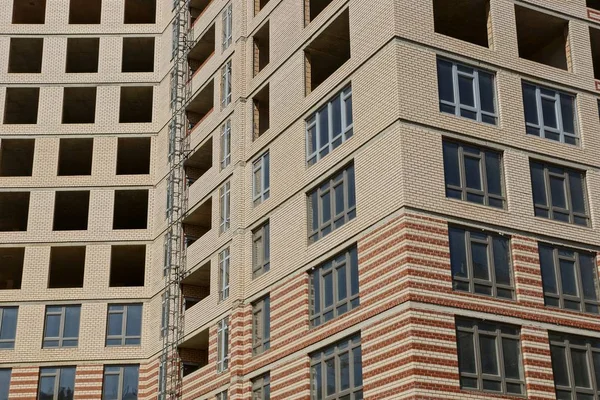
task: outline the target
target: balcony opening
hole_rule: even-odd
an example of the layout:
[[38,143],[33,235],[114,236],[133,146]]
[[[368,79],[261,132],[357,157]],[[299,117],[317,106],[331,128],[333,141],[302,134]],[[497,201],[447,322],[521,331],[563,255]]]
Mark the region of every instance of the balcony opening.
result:
[[30,192],[0,192],[0,231],[27,231]]
[[58,176],[68,176],[91,175],[93,156],[93,138],[62,138],[59,143]]
[[96,105],[96,99],[97,87],[64,87],[62,124],[79,124],[94,123],[95,121]]
[[193,46],[188,55],[188,64],[192,75],[201,68],[201,66],[215,53],[215,27],[214,23],[199,39],[195,45]]
[[85,266],[86,246],[69,246],[67,247],[52,247],[50,255],[50,266],[49,273],[48,288],[83,288]]
[[8,73],[41,73],[42,68],[43,48],[44,38],[10,38]]
[[88,226],[89,203],[90,195],[90,191],[57,191],[55,197],[53,229],[55,231],[87,230]]
[[304,0],[305,21],[305,25],[307,25],[315,19],[333,0]]
[[209,329],[207,328],[202,331],[193,335],[182,343],[179,347],[179,355],[182,363],[183,375],[184,377],[194,372],[207,365],[208,365],[209,339]]
[[212,197],[210,197],[197,207],[191,212],[186,215],[183,220],[183,226],[185,238],[185,242],[187,247],[191,246],[194,242],[210,231],[212,227]]
[[212,1],[213,0],[191,0],[190,3],[190,11],[191,23],[191,27]]
[[600,11],[600,0],[586,0],[586,4],[588,8],[591,8]]
[[255,139],[264,134],[270,128],[270,114],[269,85],[267,84],[254,96],[252,101],[253,111],[253,134]]
[[154,24],[156,21],[156,0],[125,0],[124,24]]
[[311,42],[305,50],[306,95],[317,88],[317,87],[350,59],[350,43],[349,20],[349,11],[346,9]]
[[102,0],[70,0],[69,13],[69,24],[100,24],[101,20],[101,16]]
[[46,0],[13,0],[13,5],[12,24],[45,24],[46,4]]
[[113,245],[111,248],[111,259],[109,285],[111,287],[127,287],[144,286],[145,280],[146,245]]
[[213,147],[213,143],[212,138],[210,138],[193,152],[190,157],[185,160],[184,165],[187,182],[187,185],[190,186],[209,170],[213,164],[213,159],[212,155]]
[[39,101],[39,88],[7,88],[6,91],[4,117],[3,124],[37,124]]
[[0,248],[0,290],[21,289],[24,261],[25,247],[21,247],[19,248]]
[[99,55],[99,38],[67,38],[66,73],[98,73]]
[[155,41],[155,37],[134,37],[132,38],[126,37],[123,38],[122,59],[122,72],[154,72]]
[[600,29],[595,29],[590,27],[589,29],[591,45],[592,59],[593,60],[594,76],[595,79],[600,80]]
[[116,190],[114,200],[113,229],[117,230],[124,229],[147,229],[148,211],[148,190]]
[[558,17],[540,12],[532,9],[515,5],[515,9],[519,57],[529,60],[565,70],[570,70],[570,55],[568,51],[568,21]]
[[149,86],[140,86],[138,87],[121,87],[119,122],[122,123],[143,123],[152,122],[153,100],[153,87]]
[[185,310],[187,310],[210,295],[210,261],[199,268],[182,280],[181,287],[184,303]]
[[270,1],[268,0],[254,0],[254,13],[255,15],[259,13],[267,4]]
[[211,79],[192,100],[186,108],[186,114],[188,122],[188,134],[214,110],[214,79]]
[[149,174],[150,170],[151,138],[147,138],[118,138],[117,155],[117,164],[116,175],[138,175]]
[[254,53],[253,58],[254,75],[256,75],[261,71],[269,64],[270,60],[270,32],[269,21],[267,21],[256,33],[253,38],[253,49]]
[[434,32],[485,47],[489,47],[491,28],[490,30],[491,22],[489,0],[456,0],[452,1],[442,0],[433,0],[434,22]]
[[32,176],[35,145],[35,139],[2,139],[0,142],[0,176],[7,177],[28,176]]

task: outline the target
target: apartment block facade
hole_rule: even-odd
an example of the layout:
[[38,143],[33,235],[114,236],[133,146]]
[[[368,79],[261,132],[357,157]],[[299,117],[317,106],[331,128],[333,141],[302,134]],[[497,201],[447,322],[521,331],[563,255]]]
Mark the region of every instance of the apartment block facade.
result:
[[600,0],[0,0],[0,400],[90,400],[179,399],[192,400],[561,399],[600,400]]

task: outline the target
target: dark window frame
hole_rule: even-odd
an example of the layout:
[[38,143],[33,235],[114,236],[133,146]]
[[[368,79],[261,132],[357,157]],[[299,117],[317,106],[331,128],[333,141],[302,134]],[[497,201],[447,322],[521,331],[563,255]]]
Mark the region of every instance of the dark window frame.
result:
[[270,271],[270,220],[268,220],[252,231],[252,278],[254,279],[259,277]]
[[12,372],[12,368],[0,368],[0,384],[4,382],[8,382],[8,384],[6,385],[0,385],[0,399],[4,399],[8,400],[9,398],[10,385]]
[[[137,400],[139,393],[139,364],[127,364],[123,365],[104,365],[103,373],[102,392],[102,400]],[[124,388],[125,369],[135,369],[137,373],[137,384],[132,394],[123,393]],[[107,376],[112,376],[118,376],[118,393],[116,398],[111,398],[105,393],[107,384]]]
[[268,150],[260,155],[257,160],[254,161],[252,165],[252,182],[253,204],[256,206],[266,201],[270,196],[270,154]]
[[[48,305],[45,310],[43,342],[42,347],[48,348],[78,347],[81,324],[81,305]],[[66,327],[69,322],[67,316],[67,307],[77,311],[77,336],[73,336],[65,337],[65,333]],[[48,316],[60,316],[59,328],[59,332],[58,336],[47,336],[48,322]],[[49,343],[53,343],[56,342],[56,345],[49,345]]]
[[252,386],[252,400],[270,400],[270,373],[268,372],[261,375],[251,380]]
[[0,332],[4,337],[4,324],[6,324],[5,318],[8,319],[6,316],[6,310],[14,311],[14,331],[9,334],[13,338],[0,339],[0,349],[14,349],[15,344],[16,340],[16,334],[18,326],[18,306],[2,306],[0,309]]
[[[73,400],[75,391],[75,382],[76,366],[62,366],[60,367],[41,367],[39,370],[39,379],[37,392],[38,396],[38,399],[47,399],[47,397],[42,397],[41,391],[43,378],[53,378],[53,391],[52,400]],[[67,394],[61,394],[64,383],[71,384],[66,388],[73,388],[70,396]],[[72,376],[67,375],[66,379],[73,378],[68,382],[63,382],[63,377],[65,372],[71,373]]]
[[[358,252],[356,244],[339,253],[312,270],[309,275],[310,320],[310,326],[315,327],[319,326],[340,316],[352,310],[360,305],[359,288]],[[343,285],[346,295],[340,299],[340,280],[345,278],[345,285]],[[327,306],[325,305],[327,297],[326,293],[328,286],[331,290],[331,304]],[[328,276],[331,276],[331,285],[326,284]],[[356,293],[353,293],[353,284],[357,285],[355,289]]]
[[[484,231],[477,231],[463,227],[454,225],[448,226],[449,236],[449,244],[453,284],[453,290],[468,292],[478,295],[482,295],[511,300],[515,300],[515,286],[510,241],[509,237]],[[473,243],[484,245],[486,246],[486,250],[488,274],[489,279],[475,278],[475,267],[473,259]],[[501,266],[497,265],[498,260],[495,245],[496,244],[505,246],[506,250],[505,256],[510,284],[500,283],[497,280],[498,271]],[[458,268],[454,263],[456,252],[464,249],[464,260],[462,255],[459,257],[466,262],[465,268],[466,276],[460,276]],[[462,235],[462,242],[463,248],[458,247],[453,250],[453,232]],[[489,288],[489,294],[484,292],[485,288]]]
[[266,296],[252,303],[252,354],[255,356],[261,354],[270,349],[270,296]]
[[[107,328],[105,344],[107,347],[124,346],[137,346],[141,345],[141,335],[143,323],[143,307],[142,303],[115,303],[113,304],[108,304],[107,315]],[[134,307],[139,309],[139,316],[140,324],[138,328],[140,335],[127,335],[127,328],[129,325],[130,312],[131,313]],[[118,335],[109,335],[110,327],[110,318],[111,314],[121,314],[121,333]],[[117,339],[120,343],[109,343],[109,341],[116,341]]]

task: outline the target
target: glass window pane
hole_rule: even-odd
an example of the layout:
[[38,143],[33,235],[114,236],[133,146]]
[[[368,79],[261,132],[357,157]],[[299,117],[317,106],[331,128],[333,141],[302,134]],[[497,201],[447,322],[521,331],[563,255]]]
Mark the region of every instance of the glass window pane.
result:
[[551,205],[555,207],[567,208],[566,195],[565,186],[565,182],[563,178],[552,176],[550,176]]
[[510,266],[509,243],[507,239],[499,237],[493,237],[492,241],[493,245],[494,262],[495,274],[496,282],[502,284],[511,285],[511,271]]
[[557,294],[558,293],[555,270],[553,254],[553,249],[549,246],[543,245],[539,245],[539,250],[540,262],[544,292]]
[[484,335],[480,335],[479,338],[481,359],[481,363],[482,373],[493,375],[499,375],[498,367],[498,363],[496,347],[496,338],[494,337]]
[[556,103],[554,99],[550,99],[542,97],[541,101],[542,107],[542,114],[543,118],[544,126],[554,128],[558,127],[557,121],[556,108]]
[[128,316],[126,328],[126,336],[137,336],[141,335],[141,331],[142,319],[141,321],[142,313],[142,305],[130,305],[128,308]]
[[325,308],[330,307],[333,303],[333,273],[329,273],[323,276],[324,288],[323,287],[324,292],[324,306]]
[[46,324],[45,337],[57,337],[59,336],[60,328],[60,319],[61,319],[60,315],[48,315],[46,318]]
[[560,94],[560,99],[561,113],[563,125],[563,130],[570,133],[575,133],[574,120],[574,99],[572,96],[565,94]]
[[346,122],[347,126],[351,125],[353,123],[352,108],[353,107],[352,102],[352,98],[351,96],[346,99],[345,104],[346,118]]
[[345,265],[337,269],[337,285],[338,283],[337,294],[337,301],[341,301],[347,298],[347,270]]
[[11,369],[0,369],[0,400],[8,400],[8,395],[11,377]]
[[325,361],[325,365],[326,371],[325,373],[326,377],[326,395],[332,395],[336,393],[336,381],[335,376],[336,378],[335,367],[335,358],[330,359]]
[[524,106],[525,118],[526,122],[531,124],[538,125],[538,119],[536,98],[535,94],[536,90],[535,87],[527,84],[523,84],[523,94]]
[[486,165],[487,185],[487,189],[489,193],[498,195],[502,195],[502,184],[501,173],[500,154],[493,152],[486,152],[485,161]]
[[466,156],[464,158],[466,182],[466,186],[471,189],[481,190],[483,189],[481,175],[481,170],[480,159]]
[[313,273],[311,277],[311,282],[313,283],[312,292],[312,293],[314,297],[313,301],[314,307],[314,313],[316,314],[320,313],[321,309],[321,297],[320,292],[321,288],[320,284],[320,280],[317,271],[317,273]]
[[585,214],[586,212],[584,192],[584,183],[583,174],[576,172],[569,172],[569,187],[571,198],[572,208],[574,212],[582,213]]
[[575,266],[574,262],[560,259],[559,262],[560,274],[561,278],[562,292],[565,294],[576,296],[578,295],[577,280]]
[[449,228],[449,237],[450,251],[452,275],[462,277],[468,277],[468,270],[466,256],[465,231],[457,228]]
[[319,147],[323,147],[325,145],[329,143],[329,118],[327,110],[327,107],[320,111],[318,115],[319,135]]
[[458,144],[445,142],[443,146],[444,169],[446,185],[460,186],[460,174],[458,156]]
[[503,351],[503,358],[505,373],[506,378],[521,379],[521,373],[520,364],[521,366],[520,356],[521,352],[518,340],[508,339],[503,339],[502,345]]
[[122,333],[122,326],[123,314],[121,313],[110,313],[108,317],[108,335],[112,336],[113,335],[121,335]]
[[494,90],[493,75],[479,71],[479,87],[480,93],[481,109],[488,112],[493,113],[495,112],[494,97]]
[[582,350],[571,349],[571,355],[573,371],[575,386],[582,388],[591,388],[591,381],[589,373],[589,368],[587,358],[586,351]]
[[354,387],[362,386],[363,382],[362,373],[362,358],[361,347],[357,347],[353,349],[353,363],[354,369],[353,367],[354,379]]
[[65,316],[64,337],[73,338],[77,338],[79,333],[80,317],[80,307],[77,306],[65,307]]
[[531,175],[533,194],[533,199],[535,204],[543,205],[547,205],[545,185],[544,174],[544,168],[542,164],[531,162]]
[[474,278],[485,280],[490,280],[489,270],[488,255],[488,251],[487,253],[488,246],[485,244],[475,242],[471,242],[472,257],[473,267],[473,272]]
[[315,124],[307,130],[307,133],[308,153],[311,154],[317,150],[316,143],[316,124]]
[[459,369],[461,373],[476,373],[475,352],[474,348],[473,335],[472,333],[458,331],[457,334],[458,356],[459,360]]
[[438,60],[437,65],[438,89],[440,100],[446,100],[444,101],[454,102],[453,82],[452,75],[452,63],[442,60]]
[[322,368],[320,363],[312,366],[312,378],[313,376],[312,382],[313,388],[312,388],[314,399],[319,400],[323,400],[322,372]]
[[339,356],[340,370],[340,390],[347,390],[350,386],[350,374],[349,353],[345,352]]
[[347,168],[346,172],[347,172],[346,180],[348,184],[348,193],[347,191],[348,199],[348,207],[354,207],[356,204],[355,180],[355,174],[354,165],[352,165]]
[[334,188],[335,200],[335,215],[339,215],[343,213],[344,211],[344,186],[343,184],[339,184]]
[[59,391],[59,396],[58,400],[73,400],[75,377],[75,368],[61,368],[59,387],[60,393]]
[[321,224],[328,223],[331,219],[331,193],[332,192],[328,191],[323,195],[321,197],[320,202],[322,209],[322,213]]
[[[270,299],[268,296],[264,301],[264,338],[267,342],[270,338]],[[267,350],[269,348],[267,344],[266,346]]]
[[357,250],[354,246],[350,251],[351,281],[351,294],[353,295],[358,294],[359,290],[359,282],[358,263]]
[[54,398],[54,394],[55,376],[44,376],[40,377],[39,386],[39,393],[38,400],[51,400]]
[[335,137],[340,134],[342,130],[341,117],[341,99],[338,95],[331,103],[332,123],[332,136]]
[[104,381],[102,391],[102,400],[118,400],[119,375],[106,375],[106,371],[105,369]]
[[581,279],[583,287],[583,295],[585,299],[590,300],[598,300],[598,295],[597,291],[598,285],[598,275],[594,257],[590,255],[580,253],[579,256]]
[[137,399],[138,389],[138,379],[139,371],[137,366],[129,366],[124,368],[123,383],[123,400],[132,400]]
[[0,316],[2,317],[2,321],[0,321],[0,339],[15,339],[16,335],[17,318],[18,314],[18,308],[14,307],[7,307],[5,308],[0,308]]
[[475,106],[473,78],[462,75],[458,75],[458,84],[459,90],[460,104],[473,107]]

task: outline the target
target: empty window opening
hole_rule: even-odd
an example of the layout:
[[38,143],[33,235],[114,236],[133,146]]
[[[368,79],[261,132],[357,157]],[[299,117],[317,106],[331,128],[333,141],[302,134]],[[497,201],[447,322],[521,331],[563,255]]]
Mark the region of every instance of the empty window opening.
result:
[[116,190],[114,200],[113,229],[146,229],[148,216],[148,190]]
[[6,91],[4,118],[4,124],[36,124],[38,116],[39,96],[39,88],[7,88]]
[[264,134],[270,128],[270,114],[269,85],[267,84],[255,95],[252,102],[253,108],[253,130],[255,139]]
[[93,155],[93,138],[70,138],[68,139],[60,139],[59,146],[59,155],[57,176],[91,175]]
[[42,67],[43,45],[43,38],[10,38],[9,57],[8,73],[41,73]]
[[74,246],[72,247],[51,247],[48,288],[83,288],[86,250],[86,246]]
[[214,108],[214,79],[211,79],[207,85],[196,95],[186,108],[186,114],[188,121],[188,134],[212,112]]
[[269,20],[257,31],[253,38],[254,64],[254,75],[258,74],[258,73],[268,65],[270,61],[270,41]]
[[183,226],[186,244],[188,247],[212,229],[212,197],[209,197],[207,200],[183,218]]
[[305,24],[307,25],[317,17],[333,0],[305,0],[304,4],[305,8]]
[[125,287],[144,286],[145,278],[146,245],[113,245],[111,248],[111,259],[109,285],[111,287]]
[[198,370],[203,367],[208,365],[209,339],[209,329],[207,328],[193,335],[182,343],[179,347],[179,354],[182,364],[183,375],[184,377]]
[[21,247],[19,248],[0,248],[0,290],[19,289],[21,288],[24,260],[25,247]]
[[6,177],[27,176],[32,176],[35,143],[35,139],[2,139],[0,142],[0,176]]
[[140,87],[121,87],[119,122],[122,123],[141,123],[152,122],[153,100],[153,87],[149,86],[142,86]]
[[600,10],[600,0],[586,0],[586,4],[588,8],[591,8],[596,10]]
[[214,23],[199,39],[194,45],[188,54],[188,64],[192,75],[202,67],[205,63],[215,52],[215,28]]
[[195,23],[198,18],[205,10],[212,1],[213,0],[191,0],[190,3],[190,8],[191,26]]
[[116,175],[138,175],[149,174],[150,170],[151,138],[118,138],[117,155],[117,164]]
[[254,13],[255,15],[259,13],[266,5],[269,1],[270,0],[254,0]]
[[154,72],[155,41],[155,37],[134,37],[132,38],[123,38],[122,57],[122,72]]
[[2,192],[0,195],[0,231],[27,231],[30,192]]
[[156,21],[156,0],[125,0],[124,24],[154,24]]
[[515,5],[515,9],[519,57],[529,60],[565,70],[570,70],[570,55],[568,51],[568,21],[563,19],[528,8]]
[[89,205],[90,191],[57,191],[55,197],[54,214],[53,231],[87,230],[88,224]]
[[190,186],[210,169],[213,164],[213,159],[212,155],[213,151],[213,142],[211,137],[197,149],[190,157],[185,160],[184,165],[188,186]]
[[491,32],[490,25],[491,25],[489,0],[457,0],[453,1],[441,0],[433,0],[434,16],[434,30],[438,33],[481,46],[488,47],[492,39],[488,36]]
[[592,56],[594,72],[594,78],[600,81],[600,30],[589,27],[589,31],[590,35]]
[[210,295],[210,273],[211,267],[210,262],[208,262],[190,274],[182,281],[181,286],[184,302],[185,310],[187,310]]
[[69,24],[100,24],[101,20],[101,16],[102,0],[70,0],[69,13]]
[[13,5],[12,24],[45,24],[46,4],[46,0],[13,0]]
[[66,73],[98,73],[99,55],[99,38],[67,38],[67,45],[66,68]]
[[344,64],[350,57],[349,11],[346,9],[328,26],[306,47],[305,52],[306,94],[310,93]]
[[95,121],[96,107],[96,99],[97,87],[64,87],[62,124],[75,124],[94,123]]

